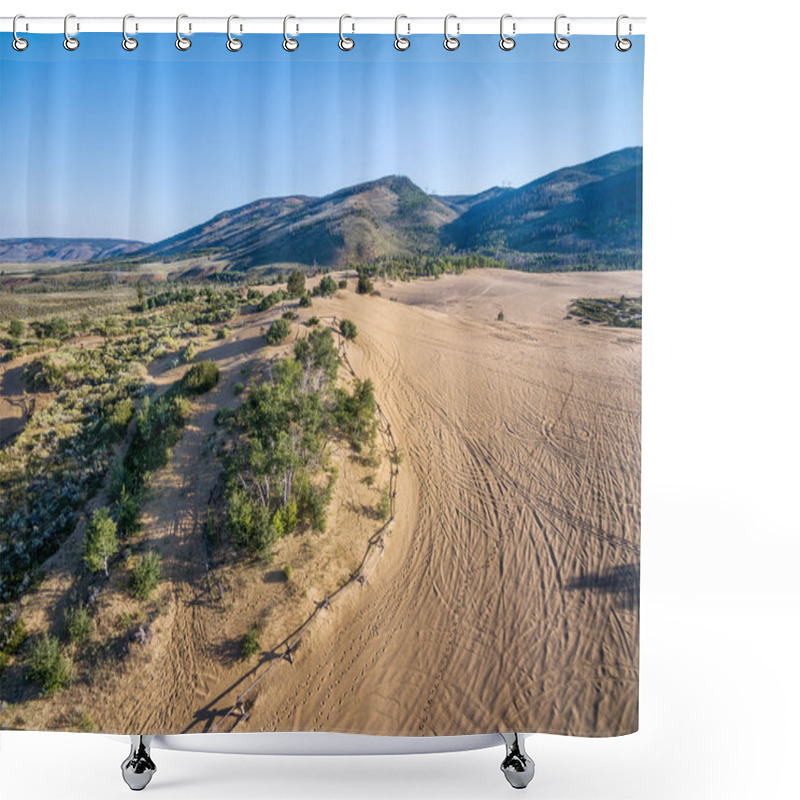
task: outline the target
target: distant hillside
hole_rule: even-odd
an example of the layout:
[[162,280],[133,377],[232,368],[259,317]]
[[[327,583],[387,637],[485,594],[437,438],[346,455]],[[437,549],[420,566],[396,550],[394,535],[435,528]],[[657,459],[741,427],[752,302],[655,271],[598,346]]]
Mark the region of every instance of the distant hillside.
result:
[[635,147],[618,151],[586,163],[558,170],[517,189],[501,192],[473,205],[442,230],[442,241],[461,250],[475,250],[495,252],[514,251],[525,253],[584,253],[601,250],[641,250],[641,208],[642,148]]
[[332,267],[444,253],[478,254],[502,260],[509,266],[522,269],[625,268],[641,266],[642,147],[631,147],[614,152],[588,162],[557,170],[516,189],[495,187],[474,195],[437,196],[427,194],[406,177],[390,176],[346,188],[320,198],[300,195],[262,199],[219,214],[203,223],[152,245],[115,240],[63,239],[0,240],[0,261],[97,261],[114,257],[130,260],[178,260],[202,254],[229,270],[245,271],[254,267],[291,263]]
[[113,239],[25,238],[0,239],[0,262],[11,263],[74,261],[84,261],[111,258],[137,251],[144,246],[143,242]]
[[408,255],[433,252],[440,248],[438,230],[456,218],[456,212],[446,204],[427,194],[405,177],[391,176],[344,189],[321,198],[298,196],[261,200],[218,215],[207,222],[145,248],[136,255],[164,257],[190,251],[215,251],[236,269],[281,262],[293,262],[310,265],[339,266],[355,262],[368,262],[385,255]]

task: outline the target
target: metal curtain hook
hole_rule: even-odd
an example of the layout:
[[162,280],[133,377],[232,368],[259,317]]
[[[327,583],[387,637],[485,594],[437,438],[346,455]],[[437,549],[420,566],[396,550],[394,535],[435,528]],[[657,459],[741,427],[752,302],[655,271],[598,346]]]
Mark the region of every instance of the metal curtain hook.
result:
[[[504,32],[504,24],[506,19],[512,19],[512,14],[503,14],[500,20],[500,38],[499,47],[505,51],[513,50],[516,44],[515,39],[510,36],[507,36]],[[515,32],[515,23],[512,27],[512,31]]]
[[181,34],[180,25],[182,19],[188,18],[188,14],[179,14],[176,19],[176,48],[182,51],[188,50],[192,44],[191,40]]
[[351,15],[345,14],[340,17],[339,24],[339,42],[338,44],[341,50],[346,51],[352,50],[355,44],[353,38],[345,37],[343,33],[343,24],[345,19],[352,19]]
[[[555,17],[554,30],[555,39],[554,44],[555,49],[562,52],[568,49],[570,45],[569,39],[559,36],[558,28],[559,20],[568,18],[565,14],[560,14]],[[570,24],[568,21],[567,26],[567,36],[570,32]]]
[[[64,21],[64,38],[63,47],[69,51],[75,51],[79,46],[79,40],[75,37],[70,36],[68,30],[68,24],[70,19],[76,18],[76,14],[66,14]],[[77,26],[75,30],[80,30]]]
[[12,45],[16,51],[21,52],[28,48],[29,42],[24,38],[19,37],[17,33],[17,21],[20,19],[25,19],[24,15],[19,14],[14,16],[12,24],[12,32],[13,36]]
[[[631,40],[620,36],[620,24],[623,19],[629,19],[627,15],[621,15],[617,18],[616,27],[616,36],[617,40],[615,44],[616,49],[621,52],[625,52],[631,49],[632,45]],[[632,27],[629,22],[628,29],[629,27],[629,34],[631,33]]]
[[231,22],[235,19],[239,19],[238,15],[232,15],[228,17],[227,26],[227,36],[228,40],[226,44],[227,49],[232,52],[238,52],[243,47],[243,41],[240,39],[232,36],[231,29]]
[[122,26],[122,33],[123,37],[121,45],[127,51],[134,51],[138,46],[138,39],[127,36],[127,20],[136,18],[132,14],[128,14],[123,17]]
[[[400,14],[395,19],[395,39],[394,46],[399,51],[406,51],[410,46],[410,39],[399,35],[399,23],[400,19],[407,19],[407,16]],[[410,34],[410,25],[407,25],[408,31]]]
[[[456,51],[460,45],[460,42],[458,38],[450,35],[448,31],[448,24],[450,19],[457,19],[457,15],[453,14],[448,14],[444,20],[444,39],[443,46],[449,51]],[[460,28],[460,24],[457,22],[457,34]]]
[[288,21],[290,20],[297,19],[292,15],[287,15],[284,19],[283,31],[284,39],[282,46],[288,52],[292,52],[298,49],[299,45],[299,40],[288,35]]

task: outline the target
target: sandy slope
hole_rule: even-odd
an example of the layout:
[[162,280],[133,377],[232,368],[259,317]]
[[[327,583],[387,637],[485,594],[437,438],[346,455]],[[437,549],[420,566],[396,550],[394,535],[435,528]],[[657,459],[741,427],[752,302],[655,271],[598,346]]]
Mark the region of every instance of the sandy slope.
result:
[[[338,614],[335,632],[321,631],[299,661],[264,688],[245,729],[310,729],[378,733],[469,733],[496,729],[550,731],[603,735],[631,731],[637,727],[640,398],[640,332],[585,326],[563,319],[568,302],[576,297],[641,293],[641,273],[541,275],[489,271],[380,288],[382,298],[342,295],[331,303],[334,313],[355,319],[360,335],[350,354],[357,371],[371,377],[406,457],[401,467],[396,525],[384,564],[366,589],[363,603]],[[507,321],[495,321],[501,308]]]
[[[637,726],[639,506],[640,332],[581,325],[563,316],[573,298],[641,294],[641,273],[533,275],[490,270],[426,281],[377,285],[382,297],[360,297],[351,290],[315,302],[309,313],[353,318],[360,334],[347,350],[358,375],[371,378],[404,457],[400,470],[395,524],[382,562],[363,589],[356,587],[320,616],[291,664],[283,660],[247,698],[248,720],[230,719],[220,730],[329,730],[391,734],[472,733],[498,729],[603,734],[632,731]],[[373,489],[365,484],[366,471],[339,452],[340,475],[326,535],[287,538],[272,569],[243,565],[214,571],[208,584],[202,535],[207,499],[220,469],[206,449],[216,407],[235,404],[233,389],[244,365],[265,367],[261,324],[276,313],[249,318],[225,343],[212,343],[202,357],[213,357],[223,370],[219,387],[196,401],[194,415],[145,509],[145,536],[165,557],[165,583],[153,603],[160,607],[151,644],[133,647],[124,667],[91,686],[79,684],[50,701],[33,701],[24,711],[25,727],[59,729],[76,709],[89,710],[98,730],[121,732],[207,731],[235,703],[236,697],[325,594],[335,589],[356,565],[377,523],[362,510],[376,500],[388,474],[384,463]],[[237,660],[240,637],[256,619],[263,623],[261,667]],[[109,624],[125,611],[122,573],[103,601]],[[44,599],[65,596],[70,586],[63,568],[44,584]],[[296,567],[291,585],[278,579],[284,562]],[[222,602],[213,593],[216,583],[225,587]],[[177,376],[166,373],[158,378],[165,386]]]

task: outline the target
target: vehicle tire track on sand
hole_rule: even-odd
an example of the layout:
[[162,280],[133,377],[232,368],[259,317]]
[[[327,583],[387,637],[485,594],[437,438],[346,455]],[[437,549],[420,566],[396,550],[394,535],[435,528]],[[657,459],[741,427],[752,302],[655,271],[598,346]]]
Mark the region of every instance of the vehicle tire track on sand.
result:
[[[243,730],[321,730],[383,734],[458,734],[497,730],[547,731],[609,736],[637,728],[638,609],[620,601],[621,590],[603,580],[617,568],[639,568],[640,332],[579,325],[563,315],[574,297],[640,294],[641,273],[532,275],[480,269],[462,275],[379,288],[399,301],[343,293],[319,303],[323,313],[354,319],[360,333],[348,352],[357,374],[370,378],[405,457],[400,472],[395,526],[381,567],[363,590],[331,611],[330,624],[311,632],[301,658],[266,682]],[[507,322],[496,322],[496,303],[502,304]]]

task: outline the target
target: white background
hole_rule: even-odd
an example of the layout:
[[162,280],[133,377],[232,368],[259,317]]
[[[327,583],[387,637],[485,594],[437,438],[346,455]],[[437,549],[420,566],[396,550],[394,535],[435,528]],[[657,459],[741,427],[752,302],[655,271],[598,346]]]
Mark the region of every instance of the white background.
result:
[[[347,1],[346,5],[298,0],[289,3],[157,2],[48,2],[21,0],[3,13],[107,15],[316,15],[516,15],[646,16],[644,247],[646,322],[644,332],[644,462],[640,733],[619,739],[587,740],[538,735],[528,741],[538,769],[527,796],[552,799],[761,798],[773,800],[798,796],[793,770],[799,745],[795,723],[800,707],[797,674],[799,528],[796,505],[798,436],[798,199],[796,42],[800,29],[796,3],[569,1],[568,5],[458,0]],[[168,800],[212,798],[478,798],[509,797],[511,792],[500,772],[501,749],[449,755],[331,758],[232,757],[156,752],[159,770],[147,795]],[[4,798],[109,798],[129,796],[118,771],[128,746],[99,736],[3,732],[0,753],[0,792]]]

